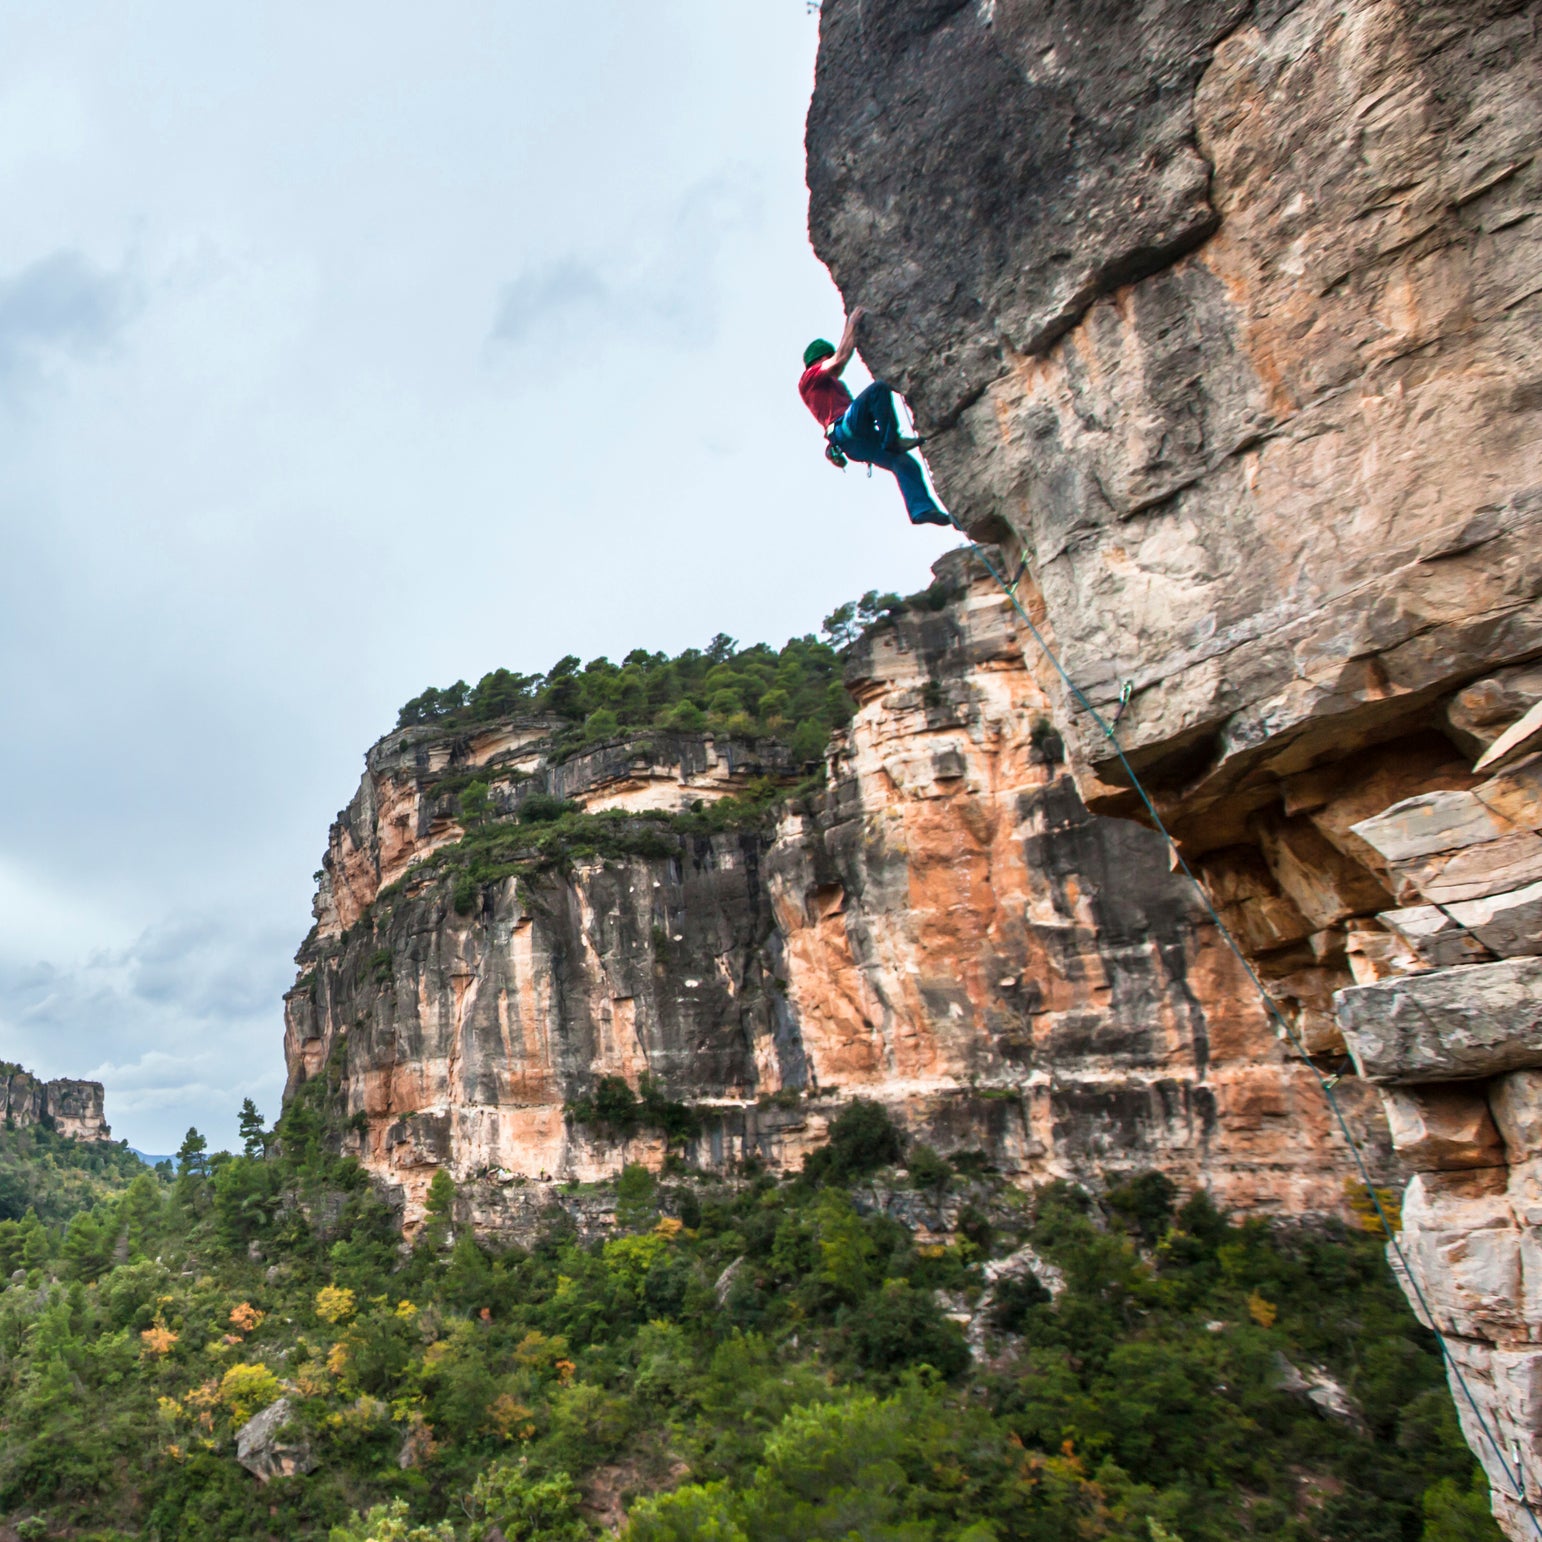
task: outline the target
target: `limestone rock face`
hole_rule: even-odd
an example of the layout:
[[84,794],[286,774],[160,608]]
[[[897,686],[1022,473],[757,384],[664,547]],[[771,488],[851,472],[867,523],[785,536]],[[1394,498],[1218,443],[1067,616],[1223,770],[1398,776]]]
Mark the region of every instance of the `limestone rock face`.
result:
[[[1299,4],[940,4],[838,0],[825,8],[817,88],[808,126],[812,238],[847,298],[875,312],[861,347],[871,368],[912,392],[937,478],[959,516],[979,531],[1014,532],[1031,548],[1045,613],[1072,676],[1096,703],[1112,703],[1127,678],[1138,693],[1122,725],[1126,744],[1195,838],[1214,797],[1305,766],[1332,734],[1386,737],[1392,722],[1538,648],[1542,457],[1536,204],[1542,173],[1535,151],[1542,106],[1535,4],[1512,0],[1306,0]],[[1079,759],[1117,783],[1097,731],[1077,712],[1066,725]]]
[[1460,970],[1443,970],[1346,989],[1339,994],[1339,1020],[1360,1072],[1373,1080],[1408,1083],[1485,1076],[1542,1065],[1542,958],[1522,957]]
[[941,562],[934,601],[876,629],[852,651],[847,675],[860,707],[832,749],[826,788],[759,830],[676,838],[659,854],[577,858],[570,868],[489,882],[457,911],[453,884],[431,859],[461,832],[451,787],[476,771],[495,805],[556,786],[588,807],[678,807],[776,767],[775,752],[698,740],[612,746],[554,766],[542,725],[493,725],[465,738],[412,729],[375,747],[361,792],[334,827],[299,982],[286,1002],[290,1092],[324,1077],[366,1165],[401,1194],[409,1227],[417,1222],[433,1172],[446,1167],[461,1185],[461,1219],[485,1231],[533,1229],[558,1180],[608,1178],[624,1161],[662,1162],[663,1139],[646,1127],[624,1140],[564,1116],[607,1075],[692,1107],[702,1123],[687,1155],[709,1168],[751,1157],[794,1168],[853,1095],[877,1100],[944,1153],[975,1148],[1021,1179],[1101,1175],[1156,1165],[1237,1210],[1338,1211],[1347,1166],[1323,1157],[1330,1131],[1305,1067],[1288,1064],[1191,889],[1169,871],[1164,844],[1148,830],[1089,814],[1080,801],[1009,606],[961,554]]
[[17,1066],[0,1066],[0,1119],[20,1127],[41,1126],[66,1137],[90,1141],[110,1141],[110,1128],[104,1118],[104,1088],[102,1083],[72,1079],[57,1079],[44,1082]]
[[[1523,1452],[1522,1476],[1474,1438],[1511,1534],[1533,1534],[1512,1494],[1520,1481],[1542,1505],[1542,1312],[1523,1276],[1532,1164],[1542,1157],[1527,1120],[1497,1118],[1502,1154],[1464,1099],[1527,1076],[1542,936],[1542,758],[1530,737],[1498,755],[1542,690],[1542,222],[1542,5],[1534,0],[1241,0],[1236,4],[1054,4],[1049,0],[828,0],[808,137],[811,236],[848,301],[875,313],[858,340],[867,364],[910,394],[942,497],[969,529],[1029,562],[1021,593],[1079,689],[1106,717],[1129,685],[1119,736],[1168,827],[1303,1046],[1325,1072],[1345,1069],[1345,1040],[1387,1087],[1419,1081],[1393,1109],[1394,1132],[1421,1173],[1405,1207],[1405,1250],[1489,1417]],[[1043,662],[1033,659],[1088,808],[1143,817],[1102,729]]]

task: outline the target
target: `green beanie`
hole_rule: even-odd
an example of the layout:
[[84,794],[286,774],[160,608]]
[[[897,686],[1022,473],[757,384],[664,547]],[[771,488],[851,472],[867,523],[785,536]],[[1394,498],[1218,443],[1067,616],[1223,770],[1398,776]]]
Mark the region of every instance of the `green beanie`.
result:
[[809,368],[823,358],[834,356],[836,349],[828,340],[819,338],[811,342],[805,350],[803,356],[803,361],[805,368]]

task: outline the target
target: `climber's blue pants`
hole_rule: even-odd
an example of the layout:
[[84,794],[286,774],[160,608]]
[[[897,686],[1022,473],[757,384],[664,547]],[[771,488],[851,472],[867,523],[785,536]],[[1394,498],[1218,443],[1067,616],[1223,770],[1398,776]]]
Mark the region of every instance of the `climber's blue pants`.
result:
[[891,387],[880,381],[865,388],[829,432],[829,438],[850,460],[877,466],[893,474],[903,495],[911,523],[946,525],[952,523],[931,498],[922,466],[914,455],[893,449],[899,432]]

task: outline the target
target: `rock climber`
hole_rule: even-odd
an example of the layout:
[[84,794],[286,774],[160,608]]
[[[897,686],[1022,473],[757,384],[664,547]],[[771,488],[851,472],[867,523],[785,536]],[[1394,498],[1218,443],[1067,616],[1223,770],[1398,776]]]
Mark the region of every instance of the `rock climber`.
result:
[[856,351],[856,330],[865,312],[859,306],[850,313],[837,347],[821,337],[810,344],[803,354],[804,370],[798,385],[801,398],[825,430],[827,458],[840,468],[850,459],[890,471],[898,482],[912,524],[950,525],[952,521],[938,508],[928,488],[923,467],[913,452],[921,440],[900,435],[891,386],[877,380],[853,398],[840,377]]

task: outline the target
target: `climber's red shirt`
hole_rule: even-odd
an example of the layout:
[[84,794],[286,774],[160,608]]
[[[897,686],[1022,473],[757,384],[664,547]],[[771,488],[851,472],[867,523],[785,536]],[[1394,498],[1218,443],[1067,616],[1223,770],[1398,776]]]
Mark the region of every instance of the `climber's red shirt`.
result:
[[829,360],[822,360],[807,368],[800,379],[798,389],[806,405],[817,420],[826,428],[840,419],[852,402],[851,394],[840,378],[829,370]]

